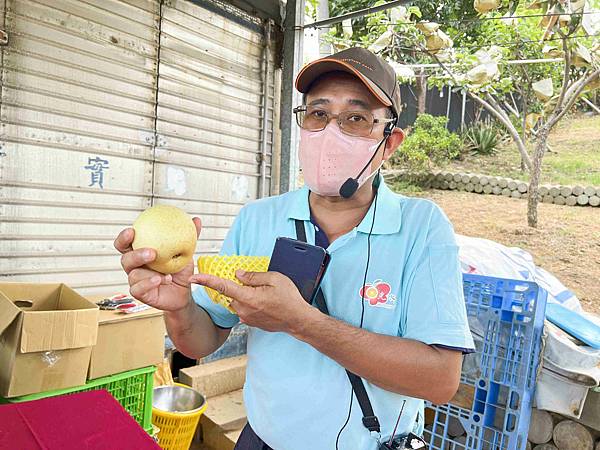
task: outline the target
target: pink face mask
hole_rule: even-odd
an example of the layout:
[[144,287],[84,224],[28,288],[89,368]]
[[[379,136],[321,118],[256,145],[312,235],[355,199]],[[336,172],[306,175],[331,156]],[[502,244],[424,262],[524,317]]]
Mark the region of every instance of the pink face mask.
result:
[[[321,131],[316,132],[300,129],[299,159],[303,174],[305,183],[311,191],[324,196],[339,196],[340,188],[348,178],[355,177],[365,166],[377,148],[379,141],[374,139],[344,135],[337,125],[331,124]],[[373,173],[367,168],[358,179],[359,186],[363,184]]]

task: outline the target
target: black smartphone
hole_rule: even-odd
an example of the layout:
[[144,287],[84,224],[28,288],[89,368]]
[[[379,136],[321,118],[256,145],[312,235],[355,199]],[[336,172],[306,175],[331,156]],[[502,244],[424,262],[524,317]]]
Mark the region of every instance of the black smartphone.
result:
[[328,264],[330,257],[328,252],[324,248],[289,238],[280,237],[276,239],[275,246],[271,257],[268,270],[279,272],[289,277],[294,283],[300,292],[302,296],[308,303],[312,303]]

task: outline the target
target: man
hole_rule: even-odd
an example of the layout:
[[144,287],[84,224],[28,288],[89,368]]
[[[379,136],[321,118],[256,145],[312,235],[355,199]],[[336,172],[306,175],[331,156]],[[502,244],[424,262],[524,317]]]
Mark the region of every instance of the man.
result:
[[[205,357],[222,345],[234,325],[241,321],[249,326],[247,375],[244,394],[249,423],[241,435],[236,449],[315,450],[374,450],[389,437],[402,410],[396,435],[422,431],[423,398],[439,404],[449,401],[458,388],[463,353],[473,347],[466,318],[457,250],[451,225],[439,208],[427,200],[407,198],[391,192],[377,171],[401,143],[405,134],[395,126],[401,107],[399,89],[392,67],[368,50],[352,48],[307,65],[297,77],[296,86],[306,100],[295,111],[301,131],[299,155],[306,186],[299,190],[250,203],[242,209],[223,244],[222,254],[271,255],[277,236],[298,237],[298,225],[306,232],[308,242],[327,248],[332,257],[321,287],[328,310],[328,315],[304,300],[290,279],[278,273],[236,273],[243,286],[205,274],[193,275],[193,264],[177,274],[164,276],[142,267],[156,256],[152,249],[131,251],[132,229],[123,230],[114,244],[123,254],[122,266],[129,275],[132,296],[164,311],[169,334],[178,349],[190,357]],[[192,283],[208,286],[230,296],[237,316],[210,301],[203,289],[189,290]],[[377,420],[367,419],[356,389],[352,387],[345,369],[359,376]]]

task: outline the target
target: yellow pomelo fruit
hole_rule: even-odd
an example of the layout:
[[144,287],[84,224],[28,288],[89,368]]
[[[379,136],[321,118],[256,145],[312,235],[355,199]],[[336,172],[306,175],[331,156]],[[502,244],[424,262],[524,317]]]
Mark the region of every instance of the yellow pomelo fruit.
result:
[[148,248],[154,249],[157,253],[156,259],[145,266],[151,269],[164,274],[177,273],[193,260],[197,239],[197,233],[194,223],[189,215],[177,207],[166,205],[157,205],[143,211],[133,224],[135,235],[132,245],[133,249]]

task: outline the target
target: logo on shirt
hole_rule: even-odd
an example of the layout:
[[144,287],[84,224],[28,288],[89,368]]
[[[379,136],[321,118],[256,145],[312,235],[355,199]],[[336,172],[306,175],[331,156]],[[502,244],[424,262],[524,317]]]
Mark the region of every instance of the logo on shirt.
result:
[[381,280],[377,280],[372,283],[367,283],[360,289],[359,294],[370,306],[376,307],[380,307],[388,309],[392,309],[395,307],[397,299],[395,295],[391,294],[391,288],[390,284]]

